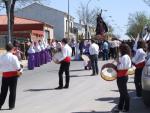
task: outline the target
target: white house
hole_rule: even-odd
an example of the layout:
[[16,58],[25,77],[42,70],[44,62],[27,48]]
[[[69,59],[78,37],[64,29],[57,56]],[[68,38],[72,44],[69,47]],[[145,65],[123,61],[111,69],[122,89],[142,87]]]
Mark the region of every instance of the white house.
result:
[[[54,38],[58,40],[62,40],[60,39],[67,37],[68,31],[68,20],[67,18],[68,14],[66,13],[53,8],[51,8],[47,6],[42,5],[37,3],[34,3],[24,8],[20,9],[16,11],[15,10],[15,15],[21,17],[27,18],[35,20],[39,20],[40,21],[51,25],[54,26]],[[70,26],[70,30],[69,35],[70,39],[73,35],[73,27],[74,19],[71,15],[70,18],[70,22],[69,20]]]
[[76,34],[76,37],[77,35],[78,39],[82,39],[83,38],[84,40],[85,36],[85,25],[83,25],[80,23],[78,23],[74,22],[74,30]]

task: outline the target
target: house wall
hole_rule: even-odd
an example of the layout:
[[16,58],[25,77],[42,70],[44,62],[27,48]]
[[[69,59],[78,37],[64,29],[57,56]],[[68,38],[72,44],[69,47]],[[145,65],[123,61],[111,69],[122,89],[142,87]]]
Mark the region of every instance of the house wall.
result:
[[34,4],[33,4],[17,11],[15,13],[16,16],[27,18],[40,21],[48,24],[54,26],[54,38],[58,40],[61,40],[64,36],[64,13],[61,12],[54,9],[50,8],[46,6],[44,6],[36,3]]

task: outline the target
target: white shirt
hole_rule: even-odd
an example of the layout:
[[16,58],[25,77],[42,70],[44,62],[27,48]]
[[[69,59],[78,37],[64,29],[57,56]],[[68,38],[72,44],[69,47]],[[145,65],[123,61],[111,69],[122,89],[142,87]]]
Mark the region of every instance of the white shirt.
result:
[[28,53],[35,53],[35,50],[33,45],[32,44],[28,50]]
[[98,56],[99,52],[99,46],[95,43],[94,43],[90,45],[89,50],[90,55],[94,55],[97,54]]
[[44,50],[45,49],[44,44],[40,44],[41,50]]
[[116,44],[115,46],[115,41],[111,41],[110,44],[111,42],[111,47],[114,48],[115,48]]
[[71,47],[67,44],[63,47],[62,48],[62,58],[58,60],[61,61],[63,60],[67,57],[71,57],[72,53],[72,51]]
[[114,47],[119,47],[121,43],[120,41],[116,40],[114,40]]
[[132,62],[136,64],[140,63],[144,61],[145,61],[146,55],[145,51],[141,48],[139,50],[138,48],[135,55],[132,59]]
[[13,55],[11,52],[7,52],[6,54],[0,56],[0,71],[3,72],[16,71],[20,69],[21,67],[20,68],[20,63],[17,57],[18,56]]
[[125,70],[131,68],[132,62],[131,64],[131,60],[129,56],[130,55],[125,54],[127,55],[123,55],[123,56],[119,58],[119,63],[117,65],[117,69],[120,70]]
[[41,49],[40,45],[37,45],[34,47],[35,51],[36,52],[40,52],[41,50]]
[[74,41],[72,42],[71,43],[71,47],[75,47],[76,46],[76,42]]

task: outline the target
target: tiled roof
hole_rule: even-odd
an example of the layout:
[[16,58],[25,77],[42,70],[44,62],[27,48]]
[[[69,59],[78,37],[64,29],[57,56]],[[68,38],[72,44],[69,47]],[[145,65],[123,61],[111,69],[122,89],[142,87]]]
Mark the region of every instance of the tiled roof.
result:
[[[43,22],[33,20],[24,18],[16,17],[15,16],[14,23],[15,24],[42,24]],[[7,16],[5,15],[0,15],[0,25],[6,25],[7,23]]]

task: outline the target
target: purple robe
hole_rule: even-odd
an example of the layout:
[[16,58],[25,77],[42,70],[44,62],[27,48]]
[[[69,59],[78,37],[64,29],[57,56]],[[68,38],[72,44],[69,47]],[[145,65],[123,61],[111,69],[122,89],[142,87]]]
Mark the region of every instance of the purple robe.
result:
[[33,55],[35,56],[35,67],[40,67],[40,54],[41,53],[37,52]]
[[33,70],[35,65],[35,59],[34,54],[36,53],[28,53],[28,68],[29,70]]

